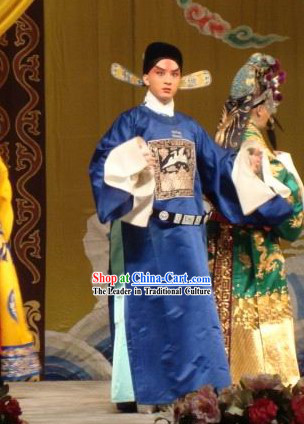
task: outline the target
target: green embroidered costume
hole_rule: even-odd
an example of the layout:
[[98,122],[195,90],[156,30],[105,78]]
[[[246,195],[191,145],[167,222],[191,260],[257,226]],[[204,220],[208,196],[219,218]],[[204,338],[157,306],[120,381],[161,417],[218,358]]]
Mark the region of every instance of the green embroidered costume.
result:
[[[296,356],[292,313],[285,272],[284,259],[280,244],[280,238],[292,241],[298,238],[303,228],[303,200],[302,185],[296,174],[292,173],[283,157],[287,155],[289,162],[292,163],[288,154],[271,151],[267,146],[260,131],[248,117],[246,126],[236,134],[242,134],[237,140],[238,146],[249,146],[260,149],[265,155],[269,173],[274,183],[287,193],[286,198],[293,207],[293,215],[279,226],[271,228],[255,228],[247,226],[235,226],[224,220],[218,213],[214,213],[213,217],[208,224],[208,242],[210,269],[213,276],[214,290],[228,354],[233,382],[237,383],[242,375],[263,373],[280,374],[284,383],[294,384],[300,378]],[[231,114],[226,105],[225,115],[219,127],[222,144],[229,139],[226,147],[236,147],[231,145],[236,139],[233,135],[235,121],[225,126],[225,121]],[[266,180],[262,166],[259,178]],[[248,185],[247,189],[250,197],[252,188]],[[238,106],[234,107],[233,114],[236,115]],[[250,101],[247,94],[246,102]]]

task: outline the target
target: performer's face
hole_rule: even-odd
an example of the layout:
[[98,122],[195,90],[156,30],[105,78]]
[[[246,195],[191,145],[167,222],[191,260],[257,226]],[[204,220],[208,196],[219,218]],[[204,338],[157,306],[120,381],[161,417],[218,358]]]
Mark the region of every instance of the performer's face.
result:
[[180,69],[177,63],[170,59],[162,59],[148,72],[150,73],[144,75],[143,78],[145,84],[158,100],[165,104],[169,102],[175,95],[178,89],[180,82],[181,78],[181,74]]
[[260,130],[266,128],[268,120],[270,119],[271,115],[269,112],[269,111],[265,104],[262,104],[253,109],[254,116],[255,114],[255,118],[254,120]]

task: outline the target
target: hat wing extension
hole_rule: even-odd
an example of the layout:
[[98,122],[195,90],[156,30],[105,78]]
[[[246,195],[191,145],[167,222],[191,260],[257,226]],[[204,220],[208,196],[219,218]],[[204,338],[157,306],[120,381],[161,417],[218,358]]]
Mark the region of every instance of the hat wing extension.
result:
[[195,89],[209,86],[212,82],[212,78],[210,72],[206,70],[202,70],[182,77],[179,89],[186,90],[191,89]]
[[142,79],[138,77],[134,74],[121,65],[117,63],[113,63],[111,66],[111,75],[115,78],[121,81],[126,82],[132,85],[137,86],[143,86],[145,85]]

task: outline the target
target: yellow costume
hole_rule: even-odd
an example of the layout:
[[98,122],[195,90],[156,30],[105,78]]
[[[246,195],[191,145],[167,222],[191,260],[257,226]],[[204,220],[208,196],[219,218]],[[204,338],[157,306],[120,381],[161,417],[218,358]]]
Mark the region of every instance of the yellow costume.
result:
[[12,191],[8,176],[8,171],[2,159],[0,157],[0,319],[1,379],[11,381],[28,379],[39,373],[39,363],[37,355],[34,350],[33,338],[27,327],[25,318],[20,290],[17,277],[10,250],[9,241],[13,224],[13,211],[11,203]]

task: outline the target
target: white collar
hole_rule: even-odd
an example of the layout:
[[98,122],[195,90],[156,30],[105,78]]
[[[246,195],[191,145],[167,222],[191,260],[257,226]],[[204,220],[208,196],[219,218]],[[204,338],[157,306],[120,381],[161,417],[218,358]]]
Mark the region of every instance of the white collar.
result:
[[171,117],[174,116],[174,103],[173,98],[169,103],[165,104],[162,103],[148,90],[145,97],[144,101],[144,105],[153,111],[157,113],[162,115],[166,115]]

